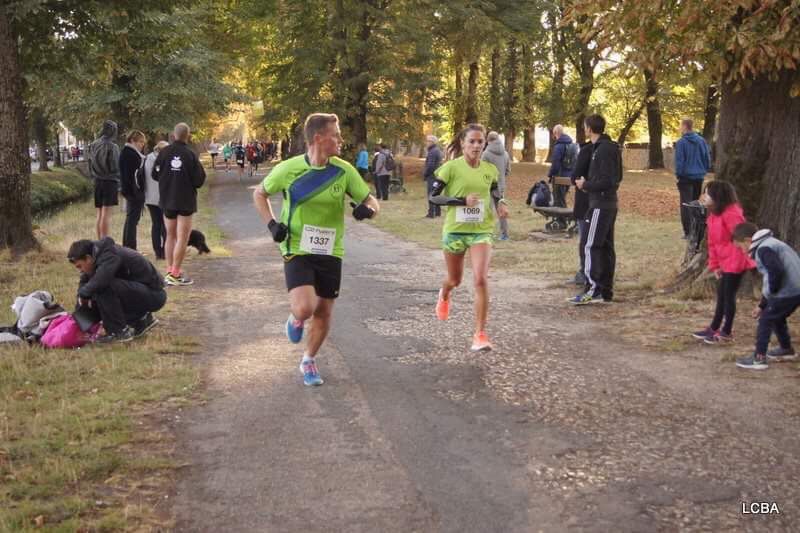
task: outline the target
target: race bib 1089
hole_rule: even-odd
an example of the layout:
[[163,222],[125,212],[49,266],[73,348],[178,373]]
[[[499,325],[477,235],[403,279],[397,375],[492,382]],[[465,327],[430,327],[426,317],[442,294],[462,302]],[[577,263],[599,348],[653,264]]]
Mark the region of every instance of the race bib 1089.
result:
[[336,228],[328,228],[318,227],[305,224],[303,229],[300,246],[300,250],[310,254],[323,255],[333,255],[334,246],[336,238]]
[[477,205],[471,207],[465,206],[458,206],[456,209],[456,222],[461,223],[482,223],[484,220],[484,203],[481,199]]

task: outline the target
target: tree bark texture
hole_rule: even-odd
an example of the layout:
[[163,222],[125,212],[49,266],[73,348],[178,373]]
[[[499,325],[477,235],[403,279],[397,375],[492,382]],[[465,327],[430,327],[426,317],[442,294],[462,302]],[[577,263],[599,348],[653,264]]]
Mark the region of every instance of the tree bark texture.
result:
[[29,137],[22,98],[23,84],[17,45],[17,38],[9,16],[1,16],[0,21],[0,48],[4,51],[0,56],[0,72],[4,73],[0,79],[0,144],[3,148],[0,152],[0,249],[5,248],[17,253],[25,252],[36,246],[36,241],[33,235],[30,204],[30,160],[28,151]]
[[707,88],[706,97],[706,101],[704,113],[704,121],[702,134],[711,151],[711,156],[712,168],[715,164],[716,158],[716,142],[715,138],[717,122],[717,118],[719,110],[719,102],[720,96],[716,82],[712,82]]
[[[343,126],[349,133],[355,144],[367,142],[367,126],[368,102],[370,79],[370,52],[369,43],[372,32],[372,21],[369,10],[366,5],[361,5],[356,13],[351,13],[349,17],[345,15],[343,7],[339,1],[341,15],[344,49],[339,57],[339,70],[341,78],[341,84],[345,89],[344,102],[345,114],[343,118]],[[355,31],[359,37],[355,40],[346,38],[346,31]]]
[[30,113],[31,119],[31,124],[33,136],[36,143],[37,157],[39,161],[39,171],[49,171],[49,164],[47,155],[48,141],[48,131],[47,122],[43,113],[37,108],[33,108]]
[[653,169],[660,169],[665,167],[664,162],[663,150],[661,145],[663,132],[662,119],[659,100],[658,99],[658,83],[655,72],[649,69],[644,69],[644,75],[646,86],[646,103],[649,138],[649,161],[648,168]]
[[477,103],[477,92],[479,76],[479,60],[477,59],[469,63],[469,71],[467,91],[465,115],[465,124],[478,123]]
[[535,136],[535,124],[533,100],[535,89],[533,81],[533,60],[530,45],[523,43],[522,48],[523,90],[523,117],[522,121],[524,138],[523,143],[522,160],[528,162],[535,162],[536,157]]
[[522,161],[529,162],[535,162],[536,158],[535,131],[533,128],[526,128],[523,132],[524,136],[522,154]]
[[595,53],[590,49],[586,43],[581,42],[580,55],[580,86],[577,104],[577,112],[575,117],[576,137],[576,142],[582,144],[586,141],[583,123],[587,115],[591,96],[594,84],[594,72],[595,66],[594,59]]
[[799,74],[784,69],[773,82],[763,75],[737,91],[731,84],[723,84],[717,139],[717,178],[731,182],[735,187],[748,219],[753,220],[760,226],[772,229],[780,239],[784,240],[796,249],[800,248],[800,97],[790,97],[790,89]]
[[513,143],[516,135],[519,119],[517,114],[518,94],[519,58],[517,41],[513,38],[508,41],[508,48],[506,78],[504,101],[504,117],[505,143],[506,151],[513,157]]
[[490,87],[490,91],[489,106],[490,104],[489,128],[493,130],[501,130],[503,125],[503,120],[498,97],[500,93],[501,59],[500,47],[495,47],[492,52],[491,58]]
[[453,134],[454,139],[460,132],[463,126],[463,80],[462,63],[460,55],[456,55],[455,60],[455,92],[453,104],[453,114],[452,118]]

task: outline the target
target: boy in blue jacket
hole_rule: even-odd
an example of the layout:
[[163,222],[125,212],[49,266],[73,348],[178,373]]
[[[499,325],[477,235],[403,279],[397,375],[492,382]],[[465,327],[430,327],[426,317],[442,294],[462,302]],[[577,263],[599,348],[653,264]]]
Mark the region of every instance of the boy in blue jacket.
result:
[[[800,257],[794,249],[787,244],[775,238],[770,230],[766,229],[759,230],[753,223],[745,222],[736,226],[733,233],[733,239],[736,245],[749,254],[755,259],[757,268],[763,277],[763,296],[759,305],[753,312],[753,316],[758,319],[755,350],[752,355],[737,360],[737,367],[746,369],[761,370],[768,368],[768,360],[783,361],[795,359],[797,355],[792,345],[787,323],[787,319],[800,305]],[[774,331],[781,347],[767,351],[770,338]]]

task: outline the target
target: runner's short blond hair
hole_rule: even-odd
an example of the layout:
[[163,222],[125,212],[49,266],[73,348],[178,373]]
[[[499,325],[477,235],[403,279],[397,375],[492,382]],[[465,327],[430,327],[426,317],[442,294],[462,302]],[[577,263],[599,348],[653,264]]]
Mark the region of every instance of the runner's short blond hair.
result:
[[307,117],[304,126],[304,136],[307,144],[309,145],[313,144],[314,135],[320,133],[326,129],[329,124],[334,124],[339,122],[338,116],[335,114],[319,113],[313,113]]

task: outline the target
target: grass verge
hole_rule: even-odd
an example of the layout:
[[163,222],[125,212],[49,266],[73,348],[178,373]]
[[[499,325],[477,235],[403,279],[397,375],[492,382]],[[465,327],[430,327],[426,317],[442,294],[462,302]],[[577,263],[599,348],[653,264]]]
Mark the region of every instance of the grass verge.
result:
[[[199,382],[199,373],[189,360],[201,347],[195,339],[174,333],[186,316],[186,309],[176,310],[188,296],[170,289],[168,303],[158,315],[164,324],[143,339],[125,346],[89,347],[74,351],[58,350],[47,351],[37,347],[0,347],[0,531],[93,531],[170,529],[171,522],[163,491],[175,466],[171,459],[172,437],[165,424],[175,409],[184,404]],[[7,254],[0,257],[0,324],[15,320],[8,306],[15,296],[37,289],[49,290],[67,308],[71,307],[77,285],[77,272],[64,258],[72,240],[94,236],[94,210],[90,201],[70,205],[50,218],[40,220],[37,235],[43,249],[13,261]],[[213,224],[213,211],[208,206],[208,190],[202,188],[200,196],[201,209],[195,221],[202,228],[215,255],[228,254],[221,244],[222,234]],[[149,247],[149,220],[144,216],[139,227],[139,247],[152,260],[153,254]],[[125,213],[115,210],[112,222],[112,236],[120,236]],[[202,259],[192,253],[188,263]]]
[[[615,299],[621,303],[604,309],[604,320],[610,324],[614,334],[636,345],[666,353],[684,352],[698,344],[688,333],[708,326],[714,311],[714,291],[696,289],[670,294],[660,291],[679,270],[685,248],[678,213],[678,196],[673,176],[663,171],[626,171],[620,191],[620,209],[616,226],[617,269]],[[552,282],[553,288],[562,288],[565,297],[574,294],[575,288],[564,283],[578,268],[577,239],[531,239],[529,233],[542,231],[545,219],[524,205],[527,192],[534,183],[546,176],[547,166],[531,163],[514,163],[506,194],[511,203],[510,241],[496,241],[491,265],[495,269],[542,277]],[[420,176],[422,160],[404,157],[406,193],[395,194],[382,204],[381,214],[372,224],[402,238],[432,248],[440,248],[442,219],[424,219],[427,209],[425,185]],[[737,343],[716,348],[713,356],[728,361],[752,348],[755,324],[748,316],[756,301],[740,290],[735,332]],[[791,317],[790,328],[800,327],[800,317]]]

